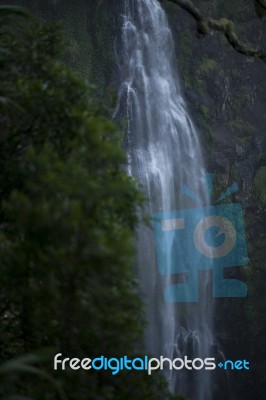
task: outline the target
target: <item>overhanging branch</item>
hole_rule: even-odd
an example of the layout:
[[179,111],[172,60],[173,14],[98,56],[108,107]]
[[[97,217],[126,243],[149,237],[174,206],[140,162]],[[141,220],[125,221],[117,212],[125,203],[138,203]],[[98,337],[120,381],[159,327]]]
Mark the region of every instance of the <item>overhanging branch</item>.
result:
[[256,0],[258,4],[259,2],[260,6],[266,10],[266,0]]
[[[214,19],[203,16],[200,10],[194,4],[191,0],[165,0],[177,5],[190,14],[195,20],[197,24],[197,29],[200,35],[206,36],[210,31],[217,31],[222,33],[233,48],[238,52],[247,56],[257,58],[261,60],[266,63],[266,53],[261,50],[258,50],[243,42],[239,39],[235,31],[235,27],[233,22],[229,20],[224,18],[220,19]],[[263,8],[266,8],[266,0],[257,0]]]

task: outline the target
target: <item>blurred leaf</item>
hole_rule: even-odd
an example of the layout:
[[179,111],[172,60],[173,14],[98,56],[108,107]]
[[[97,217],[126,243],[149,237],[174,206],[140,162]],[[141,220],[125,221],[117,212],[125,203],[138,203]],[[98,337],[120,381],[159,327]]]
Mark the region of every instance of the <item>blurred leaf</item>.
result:
[[4,6],[0,6],[0,18],[1,18],[12,15],[16,15],[25,17],[29,17],[31,14],[25,8],[17,6],[3,5]]
[[[33,364],[39,364],[51,359],[51,351],[46,349],[34,354],[34,353],[15,358],[0,365],[0,376],[16,374],[24,374],[35,375],[40,378],[42,378],[50,382],[57,392],[59,396],[62,400],[66,398],[61,388],[61,385],[48,373],[42,369],[38,368]],[[22,399],[24,398],[15,396],[10,398],[17,399]]]

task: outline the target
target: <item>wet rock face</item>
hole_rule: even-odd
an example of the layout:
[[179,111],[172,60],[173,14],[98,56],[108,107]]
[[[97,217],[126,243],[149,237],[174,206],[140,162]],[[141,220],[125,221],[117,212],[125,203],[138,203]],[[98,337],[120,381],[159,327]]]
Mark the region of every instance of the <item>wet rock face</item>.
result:
[[[243,206],[250,262],[246,269],[225,272],[227,277],[242,279],[248,283],[249,294],[247,299],[222,299],[216,301],[215,324],[217,342],[226,355],[233,356],[243,354],[257,365],[266,357],[266,352],[262,350],[260,329],[264,326],[266,298],[265,293],[265,281],[266,237],[265,233],[266,217],[266,137],[266,66],[263,62],[248,58],[235,52],[221,35],[216,33],[202,39],[197,38],[194,21],[184,12],[171,5],[165,5],[175,39],[177,59],[177,67],[179,68],[185,96],[201,134],[208,171],[216,173],[214,193],[216,198],[226,186],[236,181],[240,189],[230,200],[240,202]],[[237,32],[240,37],[257,47],[265,48],[266,28],[265,19],[259,20],[254,11],[253,2],[228,0],[198,0],[197,5],[207,16],[232,18],[237,26]],[[262,383],[262,376],[266,371],[261,367],[262,372],[252,372],[244,379],[232,380],[232,399],[263,398],[266,387]],[[250,388],[256,386],[255,392],[251,393]]]
[[[202,142],[205,149],[209,168],[214,172],[222,173],[226,177],[230,170],[240,182],[244,198],[251,196],[251,191],[256,174],[261,164],[265,165],[266,130],[266,98],[265,94],[266,84],[265,76],[266,68],[263,62],[248,58],[235,52],[221,35],[214,33],[203,39],[197,39],[194,22],[191,17],[181,10],[172,5],[165,5],[175,38],[177,55],[177,63],[182,77],[184,90],[188,102],[193,112],[197,124],[202,133]],[[256,17],[252,2],[245,1],[237,2],[202,0],[197,2],[197,6],[208,16],[232,18],[237,26],[239,36],[258,47],[263,47],[265,41],[266,27],[264,23]]]

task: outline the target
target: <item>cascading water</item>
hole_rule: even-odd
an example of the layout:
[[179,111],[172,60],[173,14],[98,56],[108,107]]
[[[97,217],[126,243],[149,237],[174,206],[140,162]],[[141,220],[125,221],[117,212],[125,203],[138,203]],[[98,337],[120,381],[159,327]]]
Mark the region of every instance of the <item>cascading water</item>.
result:
[[[204,168],[201,150],[197,134],[185,105],[175,67],[173,40],[165,13],[158,0],[124,0],[121,46],[117,52],[121,83],[119,94],[119,105],[115,114],[127,120],[126,143],[129,173],[137,179],[147,198],[146,212],[151,215],[155,213],[187,208],[196,207],[195,199],[201,199],[202,204],[208,204],[208,199],[204,176]],[[168,273],[163,276],[159,274],[156,261],[154,237],[151,227],[143,226],[139,229],[137,243],[137,259],[142,293],[147,305],[147,350],[154,356],[162,355],[171,359],[184,356],[205,358],[212,356],[212,302],[208,293],[209,273],[202,273],[200,283],[200,302],[190,302],[189,293],[186,289],[185,274],[172,274],[171,255],[165,260]],[[194,400],[212,400],[212,389],[210,373],[201,371],[166,371],[165,374],[172,392],[185,395]],[[185,297],[184,302],[164,301],[164,290],[171,285],[175,288],[182,287]],[[181,187],[187,187],[187,197],[181,194]],[[191,238],[187,237],[187,251],[189,252]]]

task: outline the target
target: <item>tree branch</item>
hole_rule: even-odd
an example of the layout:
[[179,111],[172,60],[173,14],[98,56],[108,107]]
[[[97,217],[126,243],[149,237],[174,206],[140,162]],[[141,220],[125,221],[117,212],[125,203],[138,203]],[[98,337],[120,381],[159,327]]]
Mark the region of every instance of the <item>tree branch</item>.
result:
[[[235,27],[233,22],[229,20],[224,18],[220,19],[214,19],[202,16],[200,9],[195,6],[191,0],[159,0],[162,1],[167,1],[173,3],[177,5],[190,14],[195,20],[197,24],[197,29],[200,35],[205,36],[211,31],[217,31],[222,33],[233,48],[238,52],[247,56],[257,58],[261,60],[266,63],[266,53],[261,50],[258,50],[241,41],[238,37],[235,31]],[[255,0],[264,8],[266,8],[266,0]]]
[[259,3],[262,8],[266,9],[266,0],[254,0],[258,2],[256,3]]
[[254,0],[255,8],[256,13],[259,18],[263,18],[266,14],[266,0]]

